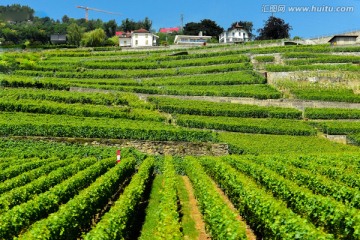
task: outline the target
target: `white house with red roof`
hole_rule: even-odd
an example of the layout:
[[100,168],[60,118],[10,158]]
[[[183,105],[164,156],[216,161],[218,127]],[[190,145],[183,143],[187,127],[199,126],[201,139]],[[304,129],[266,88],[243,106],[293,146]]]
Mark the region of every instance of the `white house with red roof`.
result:
[[122,33],[119,37],[119,43],[120,47],[149,47],[156,46],[157,44],[157,40],[159,37],[145,29],[141,28],[143,29],[139,29],[132,32]]
[[119,33],[118,35],[118,31],[116,35],[120,36],[119,37],[119,46],[122,47],[131,47],[131,32],[119,32]]

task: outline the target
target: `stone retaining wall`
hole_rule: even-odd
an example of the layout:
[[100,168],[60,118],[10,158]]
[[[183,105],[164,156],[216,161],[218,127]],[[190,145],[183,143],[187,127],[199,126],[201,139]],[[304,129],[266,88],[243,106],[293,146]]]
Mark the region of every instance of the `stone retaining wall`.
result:
[[[303,111],[305,107],[312,108],[341,108],[356,109],[360,109],[360,103],[333,102],[321,101],[317,101],[293,99],[271,99],[261,100],[252,98],[230,97],[203,96],[191,96],[169,95],[145,94],[136,94],[141,99],[146,100],[150,96],[168,97],[181,99],[188,100],[197,100],[215,102],[225,102],[241,104],[246,104],[262,106],[271,106],[284,107],[295,108]],[[84,88],[72,87],[69,91],[80,92],[117,92],[112,90],[90,89]]]
[[217,143],[219,144],[209,143],[205,143],[201,142],[199,143],[183,142],[161,141],[148,141],[134,140],[118,139],[82,138],[50,137],[39,137],[25,136],[23,137],[12,137],[12,139],[19,139],[42,140],[59,142],[78,143],[85,145],[100,146],[112,146],[120,148],[124,148],[133,147],[142,152],[154,155],[176,155],[183,156],[187,155],[200,156],[219,156],[228,155],[229,153],[227,144]]

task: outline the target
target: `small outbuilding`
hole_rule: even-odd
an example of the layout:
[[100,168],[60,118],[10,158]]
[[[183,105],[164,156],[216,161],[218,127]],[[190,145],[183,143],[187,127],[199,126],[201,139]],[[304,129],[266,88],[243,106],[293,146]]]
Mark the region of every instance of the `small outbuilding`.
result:
[[122,32],[119,36],[119,46],[122,47],[131,47],[131,33],[129,32]]
[[207,41],[211,39],[211,36],[203,36],[202,32],[200,32],[198,36],[188,35],[176,35],[174,41],[175,44],[180,45],[202,45],[206,44]]
[[355,44],[358,36],[352,35],[334,35],[328,42],[332,45],[340,45]]
[[67,43],[67,39],[66,34],[53,34],[50,36],[50,40],[52,44],[65,44]]

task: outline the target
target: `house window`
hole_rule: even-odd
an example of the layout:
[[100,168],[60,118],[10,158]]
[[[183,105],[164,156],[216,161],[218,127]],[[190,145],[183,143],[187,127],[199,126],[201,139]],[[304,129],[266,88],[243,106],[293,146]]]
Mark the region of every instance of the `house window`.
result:
[[138,40],[135,40],[135,45],[138,45]]
[[235,33],[233,31],[232,36],[235,36]]
[[138,38],[138,34],[135,34],[135,38]]
[[127,41],[124,41],[124,45],[127,45]]
[[145,38],[148,38],[148,34],[145,34]]
[[146,40],[146,45],[148,45],[148,40]]

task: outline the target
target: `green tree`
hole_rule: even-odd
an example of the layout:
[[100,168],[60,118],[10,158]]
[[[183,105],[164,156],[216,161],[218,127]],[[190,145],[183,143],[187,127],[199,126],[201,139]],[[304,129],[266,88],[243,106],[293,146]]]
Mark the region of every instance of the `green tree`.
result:
[[184,36],[185,35],[198,35],[200,31],[203,31],[201,24],[202,23],[190,22],[188,23],[186,23],[183,29]]
[[82,37],[84,32],[82,28],[78,25],[75,23],[71,23],[67,28],[67,35],[68,43],[74,45],[79,46],[81,42]]
[[119,46],[119,38],[118,36],[114,36],[110,38],[108,38],[107,43],[109,43],[109,45],[114,46]]
[[12,4],[14,5],[0,6],[0,20],[10,21],[17,22],[21,22],[31,20],[35,19],[34,18],[34,13],[35,11],[31,8],[27,6],[22,6],[19,4]]
[[135,22],[132,20],[128,18],[124,19],[126,20],[123,20],[121,25],[120,26],[120,30],[125,31],[123,32],[128,32],[132,31],[136,29],[136,22]]
[[186,24],[183,31],[185,35],[198,35],[201,30],[205,36],[212,36],[218,38],[218,37],[224,30],[222,27],[218,26],[216,22],[212,20],[208,19],[204,19],[199,22],[200,23],[191,22]]
[[65,14],[62,18],[62,23],[69,23],[70,22],[70,18],[66,15]]
[[141,27],[147,30],[150,31],[150,30],[152,26],[152,21],[147,17],[146,16],[142,24],[143,26]]
[[96,47],[103,46],[105,42],[106,38],[106,35],[104,30],[100,28],[98,28],[92,31],[88,32],[86,32],[83,36],[82,41],[82,45],[88,47]]
[[19,32],[14,29],[10,29],[9,27],[7,27],[0,30],[1,31],[0,36],[2,36],[4,38],[4,42],[11,42],[17,44],[20,42],[19,34],[17,33]]
[[259,40],[263,40],[280,39],[289,38],[290,36],[290,30],[292,30],[292,27],[282,19],[281,18],[277,18],[273,16],[270,16],[268,20],[265,23],[264,27],[256,31],[260,34],[257,38]]
[[209,19],[205,19],[200,22],[204,30],[203,31],[205,35],[210,36],[217,37],[225,30],[222,27],[218,26],[216,22]]
[[137,22],[131,19],[127,18],[126,19],[122,21],[122,23],[119,28],[121,31],[128,32],[142,28],[148,30],[149,32],[152,26],[152,21],[147,17],[144,18],[146,19],[138,21]]
[[104,24],[104,29],[106,34],[109,38],[114,36],[116,33],[116,31],[117,25],[115,20],[111,20],[105,23]]
[[175,37],[178,33],[177,32],[171,33],[163,33],[159,32],[158,34],[157,32],[157,36],[160,38],[158,40],[161,45],[170,45],[174,44]]

